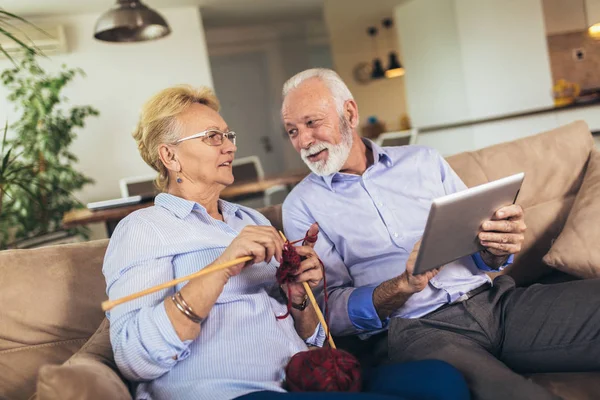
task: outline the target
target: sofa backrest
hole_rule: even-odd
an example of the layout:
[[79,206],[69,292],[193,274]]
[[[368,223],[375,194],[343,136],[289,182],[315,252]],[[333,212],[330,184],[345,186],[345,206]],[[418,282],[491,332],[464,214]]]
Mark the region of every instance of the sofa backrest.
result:
[[542,258],[549,250],[554,239],[560,234],[582,181],[591,151],[595,149],[594,140],[586,123],[578,121],[550,131],[485,148],[477,151],[461,153],[446,159],[451,166],[469,187],[521,172],[525,172],[525,179],[517,201],[525,209],[525,221],[528,228],[523,249],[515,259],[515,263],[506,270],[519,284],[530,284],[553,270],[543,264]]
[[99,305],[106,298],[105,283],[101,267],[108,240],[90,242],[25,250],[9,250],[0,252],[0,376],[0,398],[13,399],[27,399],[34,393],[38,369],[45,364],[62,364],[83,345],[96,330],[105,316]]

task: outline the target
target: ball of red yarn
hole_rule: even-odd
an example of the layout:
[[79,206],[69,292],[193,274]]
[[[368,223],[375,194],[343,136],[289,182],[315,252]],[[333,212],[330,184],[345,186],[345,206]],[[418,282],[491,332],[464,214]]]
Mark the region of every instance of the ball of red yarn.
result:
[[362,383],[360,364],[356,358],[351,354],[345,351],[331,348],[322,348],[313,350],[301,352],[294,355],[289,362],[286,368],[286,377],[287,389],[290,391],[296,391],[323,392],[327,391],[360,392]]

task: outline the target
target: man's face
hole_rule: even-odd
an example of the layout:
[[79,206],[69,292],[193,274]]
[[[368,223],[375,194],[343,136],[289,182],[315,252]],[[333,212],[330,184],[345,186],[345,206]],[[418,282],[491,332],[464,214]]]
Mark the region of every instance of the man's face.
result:
[[342,168],[348,157],[352,143],[352,130],[347,120],[337,112],[334,99],[329,89],[319,80],[315,78],[306,81],[287,95],[283,103],[282,112],[283,123],[294,147],[300,154],[303,160],[314,173],[324,176],[337,172]]

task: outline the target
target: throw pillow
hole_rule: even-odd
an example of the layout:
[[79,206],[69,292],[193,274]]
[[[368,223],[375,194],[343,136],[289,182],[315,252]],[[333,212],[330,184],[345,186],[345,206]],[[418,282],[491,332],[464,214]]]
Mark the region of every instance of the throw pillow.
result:
[[590,154],[587,167],[582,184],[573,204],[572,208],[562,231],[543,260],[549,266],[581,278],[600,278],[600,151],[594,150]]

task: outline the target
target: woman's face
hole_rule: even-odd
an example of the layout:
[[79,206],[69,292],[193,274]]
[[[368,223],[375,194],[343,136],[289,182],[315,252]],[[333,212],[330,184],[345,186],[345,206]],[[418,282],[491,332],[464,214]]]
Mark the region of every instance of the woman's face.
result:
[[[183,141],[176,145],[175,152],[181,167],[180,175],[184,181],[188,181],[192,183],[201,183],[209,185],[218,184],[226,186],[231,185],[234,181],[232,170],[232,164],[237,147],[226,137],[220,146],[211,146],[205,142],[206,136]],[[182,128],[181,139],[207,130],[214,129],[224,132],[228,132],[229,128],[219,113],[205,105],[196,103],[191,106],[185,112],[178,116],[178,120]]]

